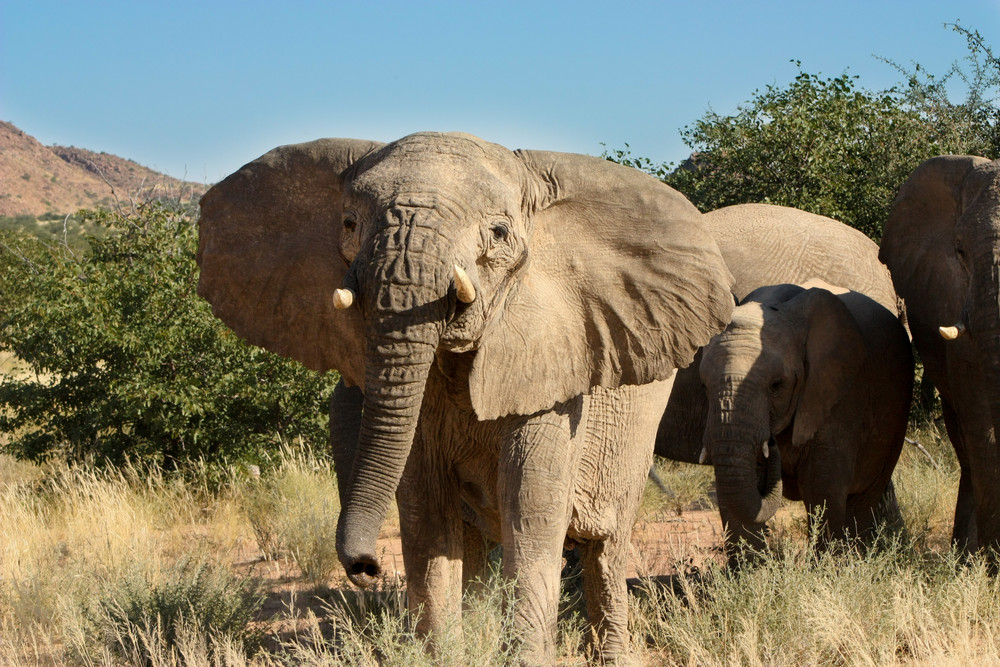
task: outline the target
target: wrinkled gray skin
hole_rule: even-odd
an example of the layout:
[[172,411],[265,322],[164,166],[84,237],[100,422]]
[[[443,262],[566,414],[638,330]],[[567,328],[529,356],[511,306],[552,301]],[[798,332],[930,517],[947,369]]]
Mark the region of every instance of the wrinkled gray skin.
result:
[[833,539],[857,536],[862,546],[870,545],[877,522],[887,521],[896,530],[903,526],[895,501],[879,507],[885,494],[894,501],[889,482],[906,434],[912,390],[913,364],[908,337],[896,314],[857,292],[832,293],[826,289],[781,285],[756,289],[735,309],[731,323],[704,348],[699,370],[708,398],[704,445],[715,472],[720,513],[727,530],[727,552],[736,557],[741,539],[758,551],[763,545],[764,525],[780,505],[780,496],[803,501],[810,515],[823,508],[819,547],[823,548]]
[[[567,539],[580,544],[592,634],[606,659],[623,657],[628,646],[625,568],[629,535],[673,369],[689,363],[696,349],[724,327],[731,313],[730,275],[691,203],[650,176],[600,159],[546,152],[509,150],[467,135],[419,133],[389,144],[333,139],[277,148],[214,186],[201,200],[199,292],[212,303],[213,311],[242,337],[319,370],[337,368],[344,379],[332,401],[361,419],[333,425],[334,443],[357,438],[357,449],[335,446],[338,470],[349,469],[336,541],[340,558],[352,582],[368,586],[381,575],[374,544],[394,492],[398,501],[410,609],[419,614],[416,631],[439,637],[460,628],[462,578],[481,571],[484,539],[503,544],[503,574],[516,578],[514,613],[526,663],[551,664],[554,651],[561,551]],[[458,300],[455,264],[466,271],[476,292],[471,303]],[[333,291],[344,286],[355,294],[353,307],[335,309]]]
[[802,284],[813,278],[866,295],[895,313],[899,310],[889,271],[878,259],[879,248],[874,242],[858,230],[833,219],[793,208],[763,204],[742,204],[722,208],[705,214],[703,218],[735,278],[733,292],[737,300],[743,300],[750,292],[763,286],[783,284]]
[[[893,312],[898,312],[897,299],[888,270],[878,259],[878,246],[861,232],[832,219],[792,208],[761,204],[746,204],[727,207],[705,214],[704,219],[734,277],[733,296],[740,301],[754,290],[765,286],[788,283],[800,284],[815,278],[864,294]],[[709,463],[701,460],[708,407],[707,397],[699,376],[700,353],[691,365],[678,371],[670,398],[657,433],[655,454],[669,459],[692,463]],[[760,511],[775,498],[773,484],[768,484],[765,470],[761,470],[758,478]],[[885,504],[891,507],[895,500],[890,488]]]
[[[940,393],[946,427],[962,469],[953,530],[953,541],[970,553],[980,548],[1000,549],[1000,447],[996,444],[1000,417],[1000,162],[969,156],[941,156],[924,161],[900,188],[885,228],[880,256],[890,269],[897,292],[904,300],[912,337],[927,374]],[[938,328],[962,324],[967,332],[957,339],[944,340]]]
[[[864,294],[891,310],[897,310],[897,300],[889,273],[878,257],[879,247],[861,232],[835,220],[792,208],[761,204],[746,204],[726,207],[702,216],[734,276],[733,294],[737,302],[759,287],[780,284],[801,284],[811,279],[818,279]],[[658,433],[655,452],[658,456],[697,464],[701,452],[707,405],[696,362],[678,371],[673,390]]]

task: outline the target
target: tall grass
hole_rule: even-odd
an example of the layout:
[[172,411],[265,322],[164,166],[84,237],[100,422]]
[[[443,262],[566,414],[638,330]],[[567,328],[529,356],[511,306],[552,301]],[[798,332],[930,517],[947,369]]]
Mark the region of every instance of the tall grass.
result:
[[847,664],[888,665],[897,664],[996,663],[1000,658],[997,641],[1000,634],[1000,587],[981,562],[963,566],[958,555],[952,552],[921,558],[907,545],[898,545],[863,556],[807,553],[793,556],[791,548],[783,550],[786,556],[767,559],[758,567],[733,572],[711,565],[699,579],[681,575],[676,592],[653,584],[633,599],[633,619],[637,636],[649,643],[649,650],[664,664],[828,665]]
[[917,549],[921,551],[929,550],[946,551],[949,547],[950,535],[957,495],[960,470],[954,450],[940,426],[932,421],[927,421],[912,429],[893,476],[902,515]]
[[[53,467],[40,475],[6,476],[0,484],[0,526],[4,527],[0,548],[0,633],[13,655],[0,655],[0,662],[19,660],[32,653],[47,655],[57,663],[69,656],[84,663],[109,648],[111,634],[100,624],[120,613],[148,616],[151,624],[162,615],[163,631],[172,637],[171,620],[165,616],[171,603],[176,614],[186,614],[189,624],[213,623],[218,631],[243,633],[248,615],[233,617],[242,627],[222,627],[218,596],[210,592],[213,586],[222,591],[237,589],[236,598],[253,597],[252,587],[243,587],[228,567],[241,530],[232,520],[235,515],[224,497],[206,498],[200,485],[180,476],[169,478],[157,469],[130,464],[120,469],[102,470],[80,467]],[[195,572],[199,577],[186,593],[198,592],[202,596],[177,595],[179,582],[191,583]],[[18,469],[8,462],[2,467],[8,471]]]
[[639,518],[650,518],[662,513],[671,513],[680,517],[685,510],[694,508],[703,509],[715,509],[715,503],[711,496],[714,486],[714,472],[711,466],[686,464],[657,457],[654,462],[652,471],[641,498],[639,513]]
[[340,567],[336,551],[336,530],[339,511],[339,497],[331,461],[307,448],[286,447],[281,450],[273,468],[262,477],[252,477],[237,490],[243,513],[252,529],[258,546],[266,558],[277,558],[287,554],[293,559],[308,582],[317,590],[326,584],[335,570]]
[[[245,470],[192,470],[173,476],[137,465],[109,471],[53,465],[38,469],[0,456],[0,664],[177,665],[222,666],[516,664],[517,648],[510,611],[511,585],[495,575],[466,600],[462,631],[435,638],[436,654],[429,654],[427,641],[414,636],[402,580],[388,580],[374,592],[346,588],[335,572],[336,484],[327,458],[306,448],[290,446],[256,477]],[[1000,589],[981,562],[964,563],[948,546],[958,470],[949,442],[932,425],[910,434],[922,446],[906,445],[894,480],[911,541],[865,555],[816,553],[808,539],[804,515],[796,503],[782,509],[771,535],[769,552],[758,566],[731,572],[708,559],[700,570],[644,581],[631,597],[630,620],[634,653],[640,664],[755,665],[928,664],[1000,664]],[[644,502],[645,521],[712,506],[710,468],[659,464],[670,494],[651,486]],[[559,665],[584,664],[586,628],[574,584],[569,582],[559,624]],[[267,612],[260,611],[261,593],[268,594]]]

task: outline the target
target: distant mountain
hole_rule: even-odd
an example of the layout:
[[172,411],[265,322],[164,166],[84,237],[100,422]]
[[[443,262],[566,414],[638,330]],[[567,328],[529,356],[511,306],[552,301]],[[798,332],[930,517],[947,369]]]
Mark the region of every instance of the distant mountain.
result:
[[73,147],[45,146],[10,123],[0,121],[0,216],[59,214],[75,213],[79,208],[114,207],[117,200],[127,207],[134,203],[156,200],[196,200],[205,192],[207,186],[173,178],[117,156]]

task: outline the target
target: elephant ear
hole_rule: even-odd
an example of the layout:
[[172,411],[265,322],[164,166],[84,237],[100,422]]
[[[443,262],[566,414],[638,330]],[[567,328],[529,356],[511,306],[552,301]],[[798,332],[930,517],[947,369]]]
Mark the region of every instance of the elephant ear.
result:
[[[938,326],[954,324],[961,317],[963,291],[960,263],[955,250],[955,225],[962,211],[962,185],[975,168],[990,161],[982,157],[950,155],[932,158],[922,163],[900,187],[885,226],[878,258],[889,268],[897,294],[904,300],[910,325],[928,332],[914,330],[914,337],[930,334],[934,340]],[[940,294],[942,298],[927,298],[932,294]]]
[[315,371],[338,369],[349,384],[355,385],[363,380],[363,324],[356,308],[336,310],[331,299],[335,289],[341,286],[347,268],[338,251],[342,226],[342,174],[353,162],[378,149],[381,144],[350,139],[322,139],[314,142],[278,147],[240,169],[209,190],[201,200],[197,260],[201,270],[198,292],[212,304],[213,313],[248,342],[297,360]]
[[678,369],[667,404],[658,427],[654,448],[654,454],[671,460],[692,463],[710,463],[701,460],[708,412],[708,399],[706,390],[700,378],[699,369],[702,350],[699,350],[691,364],[684,368]]
[[851,313],[841,298],[822,288],[810,288],[780,306],[779,310],[794,310],[804,315],[806,329],[804,357],[805,371],[794,420],[793,443],[798,446],[812,440],[821,427],[829,418],[838,401],[849,394],[853,380],[864,361],[866,348],[863,334]]
[[470,376],[471,401],[480,420],[511,414],[532,414],[595,388],[640,384],[667,378],[674,368],[689,365],[697,349],[726,326],[734,304],[730,291],[732,278],[697,209],[679,193],[643,172],[594,157],[547,152],[517,151],[529,171],[525,202],[529,218],[528,261],[481,337]]

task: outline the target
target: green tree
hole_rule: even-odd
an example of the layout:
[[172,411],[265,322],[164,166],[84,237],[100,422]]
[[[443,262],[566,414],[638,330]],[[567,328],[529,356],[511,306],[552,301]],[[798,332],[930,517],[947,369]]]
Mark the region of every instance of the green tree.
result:
[[[903,99],[906,106],[917,111],[938,136],[944,137],[944,144],[962,147],[965,153],[993,157],[1000,155],[1000,110],[997,106],[997,98],[1000,93],[1000,63],[982,36],[976,31],[956,23],[945,25],[966,39],[967,53],[962,63],[956,61],[944,75],[936,76],[917,63],[908,69],[889,59],[882,59],[903,75],[905,83],[898,86],[903,92]],[[949,96],[949,91],[964,90],[964,99],[955,103]]]
[[[1000,84],[1000,63],[978,32],[954,24],[949,26],[966,38],[968,53],[964,67],[956,63],[944,76],[936,77],[917,64],[912,71],[886,60],[904,76],[904,81],[885,91],[872,91],[859,87],[857,77],[847,74],[827,78],[800,70],[787,86],[770,85],[756,92],[730,116],[710,111],[680,132],[693,155],[678,168],[633,156],[628,148],[604,153],[605,158],[647,171],[681,191],[703,211],[740,203],[761,202],[794,207],[839,219],[878,241],[898,187],[921,161],[936,154],[959,153],[996,157],[1000,151],[1000,112],[995,103]],[[947,94],[964,84],[965,96],[961,102],[952,102]]]
[[184,460],[203,459],[211,462],[256,458],[285,440],[301,437],[314,442],[325,442],[325,403],[336,379],[334,372],[320,375],[243,342],[212,315],[209,305],[197,296],[196,225],[188,213],[152,204],[127,213],[94,212],[85,214],[86,222],[98,225],[101,233],[88,235],[88,253],[7,231],[0,240],[0,350],[15,355],[29,370],[0,380],[0,432],[5,433],[7,451],[37,461],[56,454],[76,461],[91,458],[116,463],[135,456],[171,467]]
[[794,207],[839,219],[878,240],[897,188],[921,160],[936,154],[953,151],[960,146],[950,145],[894,90],[875,93],[857,88],[857,77],[846,74],[829,79],[801,71],[787,87],[770,86],[756,93],[730,117],[711,112],[682,131],[685,142],[695,151],[689,163],[667,175],[664,181],[685,193],[702,211],[745,202],[762,202]]

